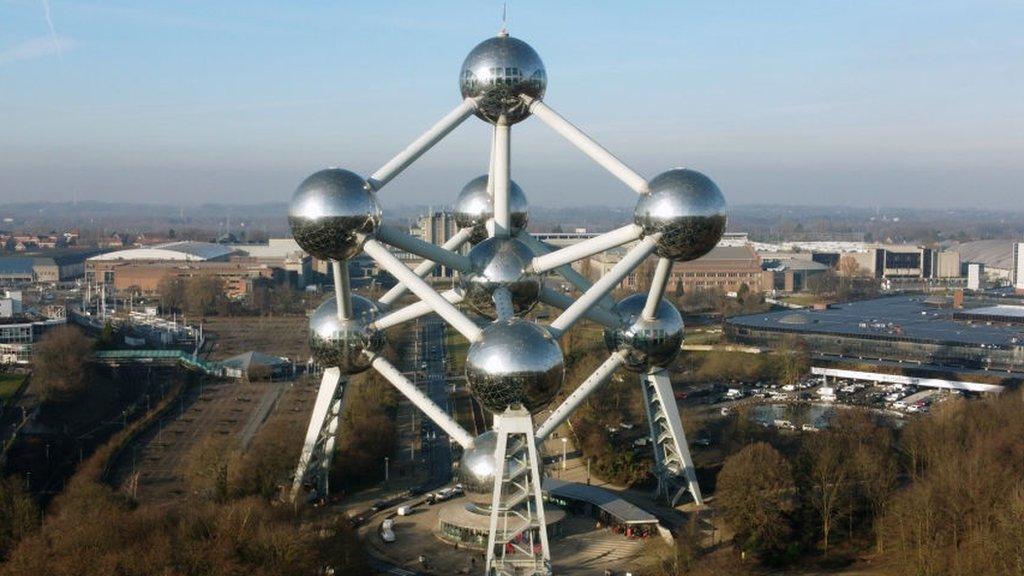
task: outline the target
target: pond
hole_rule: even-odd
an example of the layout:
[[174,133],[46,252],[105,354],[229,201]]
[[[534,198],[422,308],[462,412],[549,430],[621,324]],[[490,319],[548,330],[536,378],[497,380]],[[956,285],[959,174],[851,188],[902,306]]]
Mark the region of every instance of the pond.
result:
[[804,425],[810,425],[820,429],[827,428],[830,419],[835,416],[835,408],[830,406],[802,403],[795,403],[791,404],[779,404],[757,405],[750,408],[750,417],[753,421],[763,424],[771,425],[777,420],[788,420],[799,429]]

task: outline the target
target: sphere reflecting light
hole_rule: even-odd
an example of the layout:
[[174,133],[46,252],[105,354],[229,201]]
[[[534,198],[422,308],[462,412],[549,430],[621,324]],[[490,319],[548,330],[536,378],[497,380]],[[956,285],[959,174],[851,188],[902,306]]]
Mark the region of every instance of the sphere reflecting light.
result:
[[616,305],[615,311],[623,320],[623,326],[615,330],[605,329],[605,341],[609,351],[626,350],[625,367],[634,372],[646,372],[653,368],[665,368],[673,361],[680,351],[684,338],[684,323],[681,315],[671,303],[662,298],[655,310],[655,318],[650,320],[644,319],[642,313],[647,298],[646,294],[637,294],[625,298]]
[[676,261],[687,261],[694,260],[706,254],[717,245],[726,228],[725,200],[720,190],[710,178],[696,171],[685,169],[673,169],[654,178],[649,184],[650,193],[642,196],[636,206],[634,215],[635,223],[643,228],[645,235],[662,233],[656,249],[657,255]]
[[513,311],[518,316],[526,313],[535,305],[539,298],[540,278],[535,274],[527,272],[527,268],[532,261],[533,253],[524,243],[515,238],[492,237],[484,240],[474,246],[468,254],[472,267],[471,273],[460,276],[460,282],[465,294],[464,300],[474,311],[488,318],[496,318],[497,314],[493,298],[494,291],[500,287],[507,288],[512,297]]
[[[465,185],[456,200],[453,210],[457,224],[460,228],[473,227],[473,232],[469,242],[476,244],[487,238],[486,222],[494,216],[493,200],[487,189],[488,175],[483,175],[475,178]],[[525,195],[520,187],[514,181],[510,181],[509,200],[510,223],[513,235],[526,227],[528,220],[528,205]]]
[[351,298],[352,302],[352,317],[345,320],[338,319],[336,298],[332,296],[317,307],[310,319],[310,348],[315,361],[323,367],[338,367],[343,374],[356,374],[369,368],[372,359],[363,352],[377,354],[383,349],[385,342],[385,335],[383,331],[367,326],[380,315],[379,307],[371,300],[352,294]]
[[[495,456],[497,445],[497,434],[494,430],[485,432],[474,439],[472,445],[464,451],[460,459],[458,478],[463,487],[468,499],[475,503],[489,506],[492,499],[494,479],[497,468]],[[510,436],[506,450],[507,454],[514,454],[524,449],[524,444],[521,436]],[[505,464],[508,471],[508,460]]]
[[543,63],[535,50],[523,41],[506,35],[500,35],[485,40],[472,49],[463,63],[460,75],[460,89],[463,98],[479,98],[476,116],[492,123],[498,123],[502,118],[506,124],[514,124],[529,116],[528,105],[519,97],[525,95],[535,99],[542,99],[546,89],[546,73]]
[[558,344],[545,329],[532,322],[519,319],[497,321],[484,328],[481,338],[469,347],[466,360],[466,376],[470,391],[483,407],[492,412],[500,413],[509,407],[522,406],[531,412],[535,412],[547,404],[557,393],[564,379],[564,363],[562,353]]
[[362,248],[356,234],[373,235],[380,224],[381,212],[374,193],[368,187],[363,178],[352,172],[340,169],[326,169],[315,173],[304,180],[293,195],[289,209],[288,219],[294,239],[306,252],[319,259],[345,260],[357,255]]

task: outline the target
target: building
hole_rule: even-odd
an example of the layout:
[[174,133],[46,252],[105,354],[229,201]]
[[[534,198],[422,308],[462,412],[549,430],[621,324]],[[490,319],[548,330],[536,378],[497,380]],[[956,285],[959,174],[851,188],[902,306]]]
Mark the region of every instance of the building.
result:
[[961,260],[959,251],[949,250],[933,252],[933,258],[934,262],[932,267],[933,273],[933,278],[940,279],[944,279],[961,278]]
[[5,257],[0,259],[0,286],[19,286],[33,284],[35,281],[34,259],[27,257]]
[[[455,219],[454,213],[446,211],[431,211],[427,214],[419,217],[416,223],[410,230],[410,234],[424,241],[432,244],[441,245],[448,241],[457,233],[459,229]],[[454,271],[442,265],[437,265],[430,275],[436,278],[448,278],[453,276]],[[413,267],[419,264],[422,260],[419,256],[408,254],[398,254],[399,258]],[[465,247],[460,251],[465,252]]]
[[231,260],[242,261],[247,258],[250,262],[281,269],[288,284],[296,288],[301,289],[313,282],[312,271],[313,273],[312,258],[302,250],[294,239],[288,238],[273,238],[268,240],[268,244],[233,244],[226,246],[234,251],[235,255]]
[[[757,346],[776,347],[786,345],[788,335],[803,340],[815,355],[831,358],[849,358],[858,363],[906,363],[951,369],[988,369],[1024,373],[1024,337],[1019,326],[1008,323],[964,322],[962,312],[953,308],[939,308],[929,305],[927,298],[919,295],[887,297],[835,305],[819,310],[791,310],[732,317],[726,321],[725,332],[733,341]],[[998,314],[1013,319],[1005,310],[998,310]]]
[[762,292],[769,288],[764,285],[764,276],[761,258],[751,245],[749,243],[736,246],[717,246],[704,256],[696,260],[676,263],[673,267],[667,287],[668,291],[678,291],[681,286],[682,291],[720,289],[727,292],[737,292],[745,283],[752,292]]
[[1018,294],[1024,294],[1024,242],[1017,242],[1013,244],[1013,266],[1011,278],[1012,285]]
[[978,263],[967,263],[967,289],[977,291],[984,290],[986,286],[985,272],[985,268],[984,264]]
[[766,290],[774,290],[780,292],[794,293],[802,291],[807,288],[809,279],[828,272],[832,267],[824,263],[814,260],[793,259],[786,261],[775,261],[765,259],[763,266],[764,267],[763,286]]
[[906,245],[888,245],[873,247],[866,252],[850,254],[857,263],[859,269],[876,278],[932,278],[933,251],[929,248]]
[[31,361],[32,351],[34,345],[47,330],[66,324],[66,310],[62,307],[54,307],[47,315],[27,314],[16,314],[12,317],[0,318],[0,364],[26,364]]

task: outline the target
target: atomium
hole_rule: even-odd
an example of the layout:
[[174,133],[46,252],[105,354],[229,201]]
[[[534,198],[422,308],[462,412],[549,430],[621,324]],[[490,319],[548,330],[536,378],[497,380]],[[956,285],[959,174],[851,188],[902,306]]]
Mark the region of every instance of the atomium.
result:
[[564,362],[561,350],[558,344],[545,329],[530,321],[519,319],[497,320],[483,329],[481,338],[470,345],[466,360],[466,376],[470,391],[483,407],[494,413],[500,413],[511,407],[522,406],[532,413],[544,407],[558,393],[564,378]]
[[525,42],[506,35],[500,35],[481,42],[472,49],[463,63],[460,75],[460,88],[463,98],[478,99],[476,115],[482,119],[492,123],[504,122],[510,125],[518,122],[529,116],[528,106],[520,96],[526,96],[538,100],[544,97],[547,81],[544,65],[536,51]]
[[343,374],[355,374],[370,368],[372,357],[365,352],[375,355],[381,351],[385,344],[385,336],[383,331],[370,327],[370,323],[380,314],[378,306],[372,301],[357,295],[351,295],[352,314],[350,319],[340,319],[338,315],[337,300],[333,296],[322,303],[314,312],[310,320],[310,347],[313,357],[319,365],[330,367],[338,367]]
[[626,352],[625,367],[631,371],[645,373],[654,368],[665,368],[673,361],[680,351],[684,337],[684,325],[682,317],[676,308],[664,299],[660,300],[655,310],[654,319],[644,319],[642,314],[646,301],[646,295],[634,294],[616,304],[615,311],[623,319],[623,325],[617,329],[605,329],[605,341],[608,349],[613,352],[620,350]]
[[643,228],[645,235],[661,233],[656,250],[657,255],[679,262],[694,260],[706,254],[717,245],[726,228],[725,201],[719,189],[710,178],[696,171],[682,168],[664,172],[649,182],[649,194],[642,195],[635,208],[635,223]]
[[539,293],[540,281],[537,275],[526,271],[534,255],[527,246],[518,239],[493,237],[484,240],[472,248],[468,254],[473,271],[469,274],[461,276],[460,280],[465,296],[464,301],[474,310],[481,315],[492,319],[497,317],[493,296],[495,289],[506,288],[511,296],[514,314],[520,316],[529,311],[537,302]]
[[[460,459],[458,477],[469,499],[475,503],[490,505],[493,490],[496,467],[495,455],[498,437],[496,431],[490,430],[476,437],[472,445],[464,451]],[[510,454],[521,452],[525,447],[521,437],[509,438],[509,444],[505,450]],[[506,469],[510,468],[508,460],[505,462]]]
[[[461,228],[472,227],[471,243],[478,243],[487,237],[486,222],[494,216],[493,199],[487,189],[488,185],[488,175],[483,175],[475,178],[465,185],[456,200],[453,209],[457,225]],[[519,185],[510,180],[509,185],[509,205],[511,232],[512,236],[526,228],[528,220],[528,205],[525,195]]]
[[326,169],[315,173],[304,180],[294,194],[290,204],[288,218],[294,239],[306,252],[321,260],[346,260],[359,253],[361,247],[358,234],[373,234],[380,224],[381,212],[374,193],[370,190],[363,178],[349,171],[340,169]]

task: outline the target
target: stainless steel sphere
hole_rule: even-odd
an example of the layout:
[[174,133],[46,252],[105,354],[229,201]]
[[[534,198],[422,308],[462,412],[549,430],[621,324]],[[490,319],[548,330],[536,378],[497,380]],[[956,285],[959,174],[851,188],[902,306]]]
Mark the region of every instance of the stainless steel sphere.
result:
[[507,408],[521,405],[531,412],[535,412],[544,406],[556,395],[564,380],[564,361],[559,345],[545,329],[532,322],[520,319],[495,321],[484,329],[481,339],[471,344],[466,357],[466,376],[470,391],[483,407],[494,413],[501,413]]
[[[465,185],[456,200],[453,211],[459,228],[472,227],[473,231],[470,241],[475,244],[487,238],[486,222],[494,216],[492,196],[487,192],[488,175],[483,175],[475,178]],[[525,195],[522,190],[514,181],[510,181],[509,200],[510,221],[513,234],[525,228],[528,220],[528,205]]]
[[679,353],[684,339],[684,323],[681,315],[675,307],[663,298],[656,307],[654,320],[642,319],[642,312],[648,297],[644,294],[637,294],[625,298],[616,305],[615,311],[623,320],[622,326],[616,330],[605,329],[605,341],[609,351],[625,350],[627,353],[625,367],[632,371],[644,373],[653,368],[663,368],[668,366]]
[[371,358],[367,357],[363,352],[378,353],[385,345],[385,335],[383,331],[368,326],[380,313],[376,303],[357,295],[351,295],[352,305],[352,318],[344,320],[338,319],[336,298],[332,296],[317,307],[310,319],[310,348],[315,361],[323,367],[338,367],[343,374],[354,374],[364,371],[370,367]]
[[721,192],[711,179],[696,171],[678,168],[665,172],[651,180],[649,184],[650,192],[641,197],[635,209],[635,223],[644,228],[644,234],[663,233],[655,252],[660,256],[676,261],[687,261],[694,260],[706,254],[717,245],[726,228],[726,204]]
[[[464,451],[460,459],[458,477],[469,500],[475,503],[489,506],[492,500],[494,480],[498,468],[496,463],[497,435],[496,431],[487,431],[475,438],[472,445]],[[524,444],[520,436],[510,437],[506,449],[507,454],[514,454],[524,449]],[[508,461],[506,460],[506,471],[508,468]]]
[[460,88],[463,98],[479,98],[476,115],[492,124],[502,120],[509,125],[519,122],[529,116],[528,107],[519,96],[525,95],[535,99],[542,99],[546,89],[546,72],[542,61],[534,49],[521,40],[504,35],[500,35],[483,41],[473,48],[463,63],[460,75]]
[[460,276],[460,282],[464,292],[464,301],[475,311],[481,315],[492,319],[497,317],[493,296],[494,291],[500,287],[506,288],[512,296],[513,310],[517,316],[527,313],[537,302],[540,288],[540,278],[535,274],[526,271],[533,257],[532,251],[522,242],[515,238],[492,237],[484,240],[474,246],[468,254],[472,267],[472,272]]
[[381,221],[381,212],[374,193],[366,184],[364,179],[352,172],[340,169],[326,169],[315,173],[304,180],[293,195],[289,209],[288,219],[294,239],[306,252],[319,259],[345,260],[357,255],[362,248],[356,234],[374,234]]

